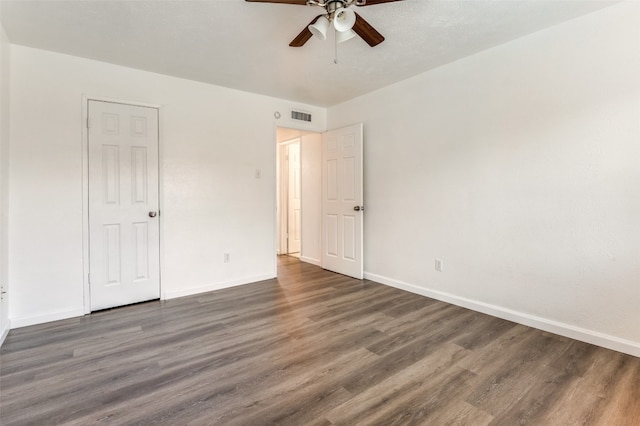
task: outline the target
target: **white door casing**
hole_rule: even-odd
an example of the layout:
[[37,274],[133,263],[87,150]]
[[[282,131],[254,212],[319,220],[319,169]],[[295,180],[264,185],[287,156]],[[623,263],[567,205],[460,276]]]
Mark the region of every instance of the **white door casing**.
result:
[[88,104],[89,236],[90,305],[92,311],[160,298],[159,227],[158,112],[157,108],[146,107],[90,100]]
[[361,122],[355,125],[323,133],[323,146],[322,201],[323,219],[322,268],[360,279],[363,278],[363,127]]
[[288,181],[288,194],[287,198],[288,204],[288,224],[287,228],[288,240],[288,249],[287,253],[299,253],[301,250],[301,178],[300,173],[301,169],[300,152],[300,141],[298,141],[287,145]]

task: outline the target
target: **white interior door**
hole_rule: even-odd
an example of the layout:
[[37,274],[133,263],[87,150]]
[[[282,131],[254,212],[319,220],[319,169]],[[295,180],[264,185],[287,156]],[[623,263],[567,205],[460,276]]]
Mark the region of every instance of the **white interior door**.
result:
[[300,253],[301,249],[301,179],[300,172],[301,168],[300,153],[300,141],[287,144],[288,172],[288,228],[287,232],[288,236],[288,253]]
[[363,124],[355,125],[327,132],[323,136],[323,158],[322,189],[323,231],[322,268],[360,279],[363,278],[363,195]]
[[91,311],[160,298],[159,268],[158,165],[158,109],[99,101],[89,101],[88,111],[89,217],[89,258]]

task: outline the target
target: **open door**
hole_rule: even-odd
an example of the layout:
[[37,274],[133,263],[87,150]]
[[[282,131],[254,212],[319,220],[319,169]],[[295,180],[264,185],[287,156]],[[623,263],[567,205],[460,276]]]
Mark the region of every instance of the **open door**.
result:
[[359,279],[363,279],[363,124],[355,125],[323,133],[322,210],[323,214],[322,225],[323,240],[322,249],[322,268]]

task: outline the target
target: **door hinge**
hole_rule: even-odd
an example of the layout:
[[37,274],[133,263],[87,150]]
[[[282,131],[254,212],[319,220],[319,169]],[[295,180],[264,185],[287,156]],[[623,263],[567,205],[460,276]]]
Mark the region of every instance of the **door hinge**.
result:
[[91,275],[89,272],[87,276],[88,284],[92,283],[91,282]]
[[87,117],[86,122],[86,128],[89,129],[90,127],[90,119],[91,118]]

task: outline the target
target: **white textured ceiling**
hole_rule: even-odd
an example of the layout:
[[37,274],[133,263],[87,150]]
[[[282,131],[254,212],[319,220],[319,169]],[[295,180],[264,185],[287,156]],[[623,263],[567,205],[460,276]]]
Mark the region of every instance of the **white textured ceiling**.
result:
[[242,0],[153,0],[71,0],[63,1],[1,0],[2,23],[12,43],[68,54],[320,106],[331,106],[474,53],[610,5],[618,0],[407,0],[358,8],[357,12],[386,37],[386,41],[373,49],[358,37],[338,46],[339,64],[333,64],[334,52],[333,36],[326,41],[311,39],[303,48],[292,48],[287,45],[321,10],[317,7],[246,2]]

